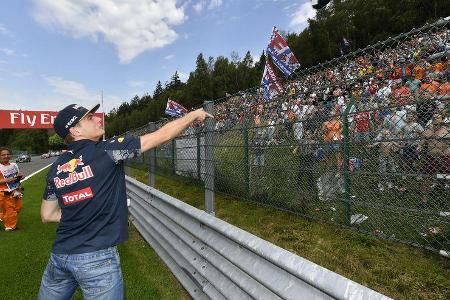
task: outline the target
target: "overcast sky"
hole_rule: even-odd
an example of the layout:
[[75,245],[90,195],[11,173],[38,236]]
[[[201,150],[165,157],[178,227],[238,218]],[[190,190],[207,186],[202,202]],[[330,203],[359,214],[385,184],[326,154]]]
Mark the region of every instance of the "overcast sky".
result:
[[136,95],[153,94],[158,79],[165,83],[177,70],[185,82],[189,73],[195,69],[195,59],[201,51],[205,57],[229,56],[233,50],[243,57],[248,49],[253,56],[258,58],[267,44],[272,25],[289,32],[299,32],[307,26],[307,19],[315,15],[309,1],[278,0],[91,0],[2,0],[0,4],[0,109],[48,110],[55,111],[71,103],[78,103],[87,107],[100,102],[103,89],[105,113]]

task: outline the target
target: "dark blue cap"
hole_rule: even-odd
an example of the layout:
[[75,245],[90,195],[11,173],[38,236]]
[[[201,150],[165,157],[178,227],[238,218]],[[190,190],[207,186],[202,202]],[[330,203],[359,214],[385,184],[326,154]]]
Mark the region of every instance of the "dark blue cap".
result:
[[66,107],[59,112],[54,121],[54,129],[57,134],[63,139],[70,133],[69,129],[74,126],[83,118],[89,113],[93,113],[99,108],[100,104],[95,105],[94,107],[89,110],[79,105],[75,104],[71,104]]

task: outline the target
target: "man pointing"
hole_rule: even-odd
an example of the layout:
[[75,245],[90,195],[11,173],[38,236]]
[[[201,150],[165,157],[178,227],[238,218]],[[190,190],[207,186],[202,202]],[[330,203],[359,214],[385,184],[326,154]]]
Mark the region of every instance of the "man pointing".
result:
[[70,299],[79,286],[85,299],[123,299],[124,291],[120,262],[116,246],[128,239],[127,224],[128,212],[126,200],[125,177],[122,162],[167,142],[179,135],[194,122],[203,122],[206,117],[213,117],[202,109],[195,110],[178,119],[167,124],[155,132],[138,137],[115,138],[100,142],[104,132],[101,120],[93,114],[99,108],[99,104],[89,110],[73,103],[61,110],[55,119],[54,128],[57,134],[63,138],[69,150],[59,157],[49,170],[41,208],[41,217],[43,222],[59,222],[55,240],[51,252],[50,259],[44,272],[39,293],[39,299]]

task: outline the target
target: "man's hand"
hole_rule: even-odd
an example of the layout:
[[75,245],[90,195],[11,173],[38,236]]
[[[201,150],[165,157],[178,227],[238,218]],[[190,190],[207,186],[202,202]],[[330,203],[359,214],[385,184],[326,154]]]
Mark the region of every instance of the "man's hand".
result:
[[199,125],[201,125],[207,117],[211,118],[215,118],[212,115],[206,112],[205,112],[203,108],[199,108],[201,109],[198,109],[189,113],[190,115],[191,113],[194,118],[194,124]]

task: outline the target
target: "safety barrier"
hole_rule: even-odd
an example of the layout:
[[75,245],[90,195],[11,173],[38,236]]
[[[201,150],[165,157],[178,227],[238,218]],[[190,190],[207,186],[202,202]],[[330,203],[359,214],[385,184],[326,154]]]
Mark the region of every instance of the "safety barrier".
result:
[[191,206],[127,176],[127,195],[130,200],[130,210],[135,227],[169,267],[175,276],[194,299],[390,299],[385,296],[281,248]]

